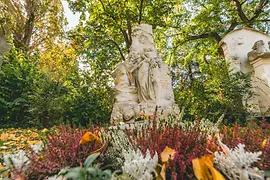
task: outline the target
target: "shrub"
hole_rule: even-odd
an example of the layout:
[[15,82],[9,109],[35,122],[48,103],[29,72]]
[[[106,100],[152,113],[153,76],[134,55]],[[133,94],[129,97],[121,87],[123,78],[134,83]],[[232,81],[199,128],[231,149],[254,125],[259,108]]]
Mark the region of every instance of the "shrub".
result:
[[189,179],[193,177],[192,163],[192,159],[199,157],[207,153],[207,147],[208,149],[207,140],[207,135],[202,133],[198,129],[199,121],[193,129],[188,128],[184,130],[180,125],[176,124],[172,126],[168,123],[162,122],[158,124],[158,123],[154,121],[153,124],[149,123],[150,124],[140,129],[126,130],[126,134],[127,133],[133,145],[136,146],[145,154],[148,148],[153,158],[155,151],[160,155],[166,146],[168,146],[176,151],[174,159],[170,161],[167,173],[169,177],[177,176],[177,179]]
[[32,125],[28,120],[29,114],[28,109],[29,103],[28,95],[32,93],[36,81],[40,78],[40,74],[37,69],[38,55],[29,56],[24,52],[17,49],[13,49],[3,57],[3,63],[0,67],[0,123],[2,127],[9,127],[11,126],[16,127],[21,126],[26,127]]
[[[239,124],[235,123],[232,127],[228,127],[224,126],[221,130],[222,135],[223,133],[223,138],[222,140],[224,144],[231,148],[235,148],[239,143],[244,144],[247,151],[252,152],[256,152],[261,151],[262,155],[260,156],[261,160],[255,165],[263,170],[269,170],[270,168],[270,153],[269,155],[270,149],[269,135],[270,129],[270,124],[268,124],[263,120],[260,126],[253,122],[247,123],[249,124],[245,127],[241,127]],[[269,141],[267,142],[264,147],[262,144],[264,140]]]
[[34,178],[34,179],[47,177],[53,175],[57,173],[62,169],[66,167],[73,167],[80,166],[91,152],[101,147],[101,143],[95,143],[95,142],[84,145],[79,144],[81,137],[87,132],[86,128],[81,130],[77,128],[73,129],[70,125],[61,125],[57,127],[54,133],[48,136],[43,149],[41,152],[30,152],[30,158],[29,156],[30,163],[29,168],[27,173],[29,178]]

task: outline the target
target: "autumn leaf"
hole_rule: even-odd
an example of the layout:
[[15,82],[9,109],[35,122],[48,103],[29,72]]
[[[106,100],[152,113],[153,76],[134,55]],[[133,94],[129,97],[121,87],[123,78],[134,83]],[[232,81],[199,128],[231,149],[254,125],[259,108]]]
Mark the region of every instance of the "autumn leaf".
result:
[[100,148],[90,153],[90,155],[97,153],[99,153],[105,149],[107,147],[108,143],[106,141]]
[[213,165],[213,161],[214,155],[209,155],[194,159],[192,161],[193,170],[195,175],[198,180],[225,180],[225,178],[215,169]]
[[2,133],[0,139],[1,140],[7,140],[9,136],[7,133]]
[[261,146],[264,147],[265,147],[268,142],[268,139],[264,139],[264,141],[263,141]]
[[166,146],[162,153],[161,154],[161,158],[162,162],[168,162],[169,159],[174,159],[175,152],[176,151],[172,149],[167,146]]
[[168,166],[168,163],[169,159],[173,159],[175,154],[175,150],[171,149],[167,145],[163,151],[160,156],[161,156],[161,158],[162,164],[158,164],[156,168],[155,167],[155,171],[156,179],[159,180],[166,180],[166,170]]
[[83,136],[80,141],[80,144],[86,144],[92,142],[96,142],[100,143],[101,141],[99,137],[94,134],[90,132],[86,132]]

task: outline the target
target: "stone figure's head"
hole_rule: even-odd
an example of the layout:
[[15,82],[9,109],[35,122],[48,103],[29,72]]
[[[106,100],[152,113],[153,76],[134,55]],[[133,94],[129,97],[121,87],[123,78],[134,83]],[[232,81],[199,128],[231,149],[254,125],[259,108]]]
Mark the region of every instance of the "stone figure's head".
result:
[[139,24],[141,25],[137,25],[133,27],[132,32],[132,36],[137,36],[139,34],[148,34],[152,36],[152,26],[148,24]]
[[263,40],[258,40],[260,41],[256,41],[253,46],[252,49],[256,51],[259,51],[263,49],[265,44],[264,44]]
[[132,30],[132,42],[131,49],[133,49],[137,51],[138,52],[143,52],[143,50],[144,48],[155,47],[154,39],[152,33],[152,26],[147,24],[136,25]]

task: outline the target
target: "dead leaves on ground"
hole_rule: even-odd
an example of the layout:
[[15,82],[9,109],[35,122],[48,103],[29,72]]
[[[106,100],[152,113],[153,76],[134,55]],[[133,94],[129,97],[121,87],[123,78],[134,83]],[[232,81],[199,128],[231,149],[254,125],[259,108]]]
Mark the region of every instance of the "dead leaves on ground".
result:
[[45,129],[43,130],[31,129],[20,129],[11,128],[7,129],[0,129],[0,154],[2,154],[4,152],[15,152],[19,150],[27,148],[30,145],[32,145],[40,143],[41,140],[43,135],[49,130]]

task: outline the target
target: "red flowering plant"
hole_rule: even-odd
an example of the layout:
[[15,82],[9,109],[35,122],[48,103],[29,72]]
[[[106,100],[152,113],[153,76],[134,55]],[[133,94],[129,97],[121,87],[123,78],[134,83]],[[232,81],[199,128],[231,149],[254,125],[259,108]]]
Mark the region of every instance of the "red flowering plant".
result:
[[46,141],[42,150],[38,152],[30,151],[29,159],[30,163],[29,167],[27,172],[29,179],[42,179],[49,176],[56,174],[62,169],[66,167],[73,167],[80,166],[85,160],[89,154],[97,149],[99,149],[102,145],[100,141],[92,141],[92,143],[84,144],[82,142],[80,143],[82,136],[88,131],[85,129],[72,128],[70,125],[61,125],[56,128],[55,132],[48,135]]
[[270,135],[269,137],[270,131],[270,124],[266,123],[263,119],[260,125],[258,125],[254,122],[250,122],[247,126],[243,127],[236,123],[229,127],[224,126],[219,133],[223,135],[222,142],[231,148],[235,148],[239,143],[245,144],[245,149],[250,152],[256,152],[261,151],[262,155],[260,156],[261,160],[256,163],[256,166],[263,170],[269,170],[270,168]]
[[140,128],[128,129],[127,128],[126,132],[132,144],[137,147],[145,154],[148,148],[153,158],[156,151],[161,159],[161,154],[166,147],[167,146],[171,148],[175,151],[174,158],[170,159],[168,165],[166,176],[170,179],[174,178],[181,179],[189,179],[194,177],[192,166],[192,160],[201,156],[207,154],[207,149],[209,149],[207,135],[199,131],[199,122],[192,128],[186,128],[184,129],[177,123],[172,126],[171,124],[165,121],[161,122],[155,120],[147,125]]

